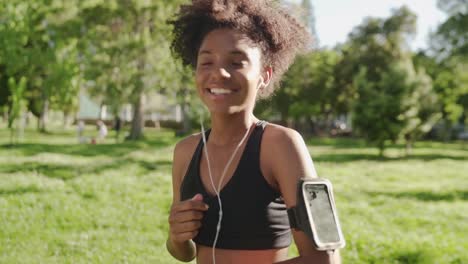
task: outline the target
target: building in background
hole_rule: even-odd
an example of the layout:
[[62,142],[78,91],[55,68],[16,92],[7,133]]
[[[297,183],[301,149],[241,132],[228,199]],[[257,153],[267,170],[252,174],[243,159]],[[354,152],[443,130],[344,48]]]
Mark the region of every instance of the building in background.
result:
[[[178,122],[182,122],[182,116],[180,106],[173,103],[164,95],[157,93],[151,93],[147,98],[145,120],[155,123],[168,120]],[[79,105],[76,117],[77,120],[87,120],[90,122],[101,120],[109,121],[114,120],[115,117],[106,105],[102,105],[84,92],[82,92],[79,97]],[[128,122],[132,121],[133,111],[131,104],[123,105],[119,115],[122,121]]]

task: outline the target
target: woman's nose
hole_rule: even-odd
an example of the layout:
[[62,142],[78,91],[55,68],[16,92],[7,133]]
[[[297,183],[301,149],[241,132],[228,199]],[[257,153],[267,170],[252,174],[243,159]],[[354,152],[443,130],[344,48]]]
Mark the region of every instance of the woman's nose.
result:
[[230,78],[231,74],[229,72],[225,67],[221,66],[219,67],[215,67],[213,70],[212,74],[214,78],[219,79],[225,79]]

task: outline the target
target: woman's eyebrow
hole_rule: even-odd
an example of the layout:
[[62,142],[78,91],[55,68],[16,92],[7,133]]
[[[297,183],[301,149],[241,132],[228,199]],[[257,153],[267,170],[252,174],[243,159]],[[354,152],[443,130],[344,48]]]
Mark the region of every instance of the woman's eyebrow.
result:
[[[229,55],[238,56],[242,56],[246,58],[249,58],[248,54],[242,50],[234,49],[229,52]],[[199,51],[198,56],[207,55],[212,55],[213,53],[212,51],[204,49]]]
[[198,54],[201,55],[207,54],[206,55],[212,54],[212,52],[208,50],[200,50]]
[[229,54],[234,55],[241,55],[247,57],[249,57],[246,55],[248,54],[243,51],[239,50],[233,50],[229,52],[231,53]]

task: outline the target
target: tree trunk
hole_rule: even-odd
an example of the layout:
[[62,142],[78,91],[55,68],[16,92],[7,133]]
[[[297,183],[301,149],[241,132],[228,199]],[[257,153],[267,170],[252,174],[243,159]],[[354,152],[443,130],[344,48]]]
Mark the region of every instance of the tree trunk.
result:
[[412,143],[409,139],[407,142],[406,140],[406,145],[405,149],[406,153],[406,156],[408,156],[412,154]]
[[43,103],[43,105],[39,120],[39,124],[38,127],[40,132],[46,132],[46,126],[48,119],[49,101],[48,99],[45,99]]
[[14,141],[14,129],[11,125],[10,130],[10,145],[13,146],[15,142]]
[[70,124],[70,113],[67,111],[63,111],[63,127],[64,129],[68,129]]
[[2,111],[3,121],[8,123],[8,109],[9,108],[5,107],[3,113]]
[[406,134],[405,137],[405,150],[406,156],[407,156],[411,155],[412,151],[412,146],[413,144],[412,139],[410,135]]
[[144,136],[143,131],[144,133],[144,112],[145,96],[143,92],[141,92],[136,102],[133,103],[134,112],[131,127],[130,133],[126,139],[129,140],[136,140],[140,139]]
[[100,106],[99,115],[99,119],[101,120],[105,120],[107,117],[107,109],[106,105],[102,104]]
[[316,136],[319,135],[319,132],[317,128],[317,124],[315,118],[311,117],[307,119],[308,121],[311,133],[312,136]]
[[287,121],[288,117],[288,112],[286,110],[279,108],[280,121],[279,119],[279,121],[281,125],[286,126],[287,126],[288,120]]
[[449,142],[451,139],[452,129],[452,125],[450,121],[446,120],[444,122],[444,127],[443,138],[444,142]]
[[115,130],[115,142],[118,143],[119,141],[120,136],[120,132],[123,126],[123,122],[124,122],[121,118],[119,113],[121,112],[120,110],[121,106],[113,108],[113,110],[114,120],[112,125],[112,129]]
[[19,118],[17,125],[17,139],[19,140],[23,140],[24,138],[24,133],[26,125],[26,123],[27,113],[23,112],[21,112]]
[[380,158],[383,158],[384,156],[385,143],[386,142],[382,141],[378,143],[379,155]]

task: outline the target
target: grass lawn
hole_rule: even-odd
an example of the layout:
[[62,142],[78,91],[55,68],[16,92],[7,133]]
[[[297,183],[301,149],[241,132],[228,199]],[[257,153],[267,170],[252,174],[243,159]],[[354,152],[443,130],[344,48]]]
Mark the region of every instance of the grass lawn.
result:
[[[74,131],[61,131],[43,135],[27,129],[23,142],[14,147],[7,147],[9,132],[3,128],[0,132],[0,263],[178,263],[167,253],[164,245],[168,228],[167,217],[172,195],[170,172],[173,146],[177,140],[171,131],[147,130],[147,140],[140,142],[115,144],[112,138],[99,145],[78,144]],[[404,149],[400,146],[389,148],[384,159],[377,158],[377,150],[366,146],[360,140],[313,139],[307,141],[319,175],[333,181],[340,218],[347,243],[346,248],[341,252],[344,263],[468,263],[468,147],[461,144],[446,144],[430,142],[417,143],[412,156],[404,157]],[[290,255],[297,255],[296,249],[291,246]],[[87,134],[97,133],[88,128]]]

